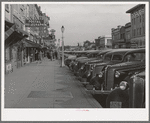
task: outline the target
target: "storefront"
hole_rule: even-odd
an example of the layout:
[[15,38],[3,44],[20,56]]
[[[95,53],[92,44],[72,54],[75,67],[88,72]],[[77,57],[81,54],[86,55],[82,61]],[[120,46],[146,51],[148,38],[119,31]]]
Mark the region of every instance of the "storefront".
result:
[[22,61],[23,47],[22,42],[27,36],[28,38],[28,33],[17,27],[16,24],[14,24],[8,21],[5,21],[5,69],[6,67],[5,72],[7,74],[14,71],[17,67],[18,68],[22,66]]
[[37,56],[36,51],[37,53],[40,49],[41,51],[41,45],[33,42],[29,40],[25,39],[27,40],[24,40],[23,42],[25,49],[26,53],[25,51],[25,55],[24,59],[25,63],[24,64],[30,63],[36,61],[37,60]]

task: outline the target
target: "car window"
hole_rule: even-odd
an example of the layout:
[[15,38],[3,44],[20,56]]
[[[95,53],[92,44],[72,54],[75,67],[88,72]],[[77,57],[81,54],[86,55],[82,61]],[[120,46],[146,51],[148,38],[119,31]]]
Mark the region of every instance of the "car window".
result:
[[103,54],[99,54],[98,56],[97,54],[97,58],[103,59],[101,58],[103,58]]
[[116,55],[113,55],[112,61],[121,61],[123,56],[119,54],[114,54]]
[[145,53],[130,53],[132,54],[128,54],[124,59],[125,62],[132,61],[145,61]]
[[106,56],[105,54],[104,61],[108,62],[106,61],[111,61],[112,54],[107,54]]

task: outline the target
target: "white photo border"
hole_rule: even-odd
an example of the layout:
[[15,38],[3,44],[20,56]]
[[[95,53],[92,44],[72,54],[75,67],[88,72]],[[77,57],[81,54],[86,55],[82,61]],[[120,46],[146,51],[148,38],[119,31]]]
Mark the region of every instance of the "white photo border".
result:
[[[1,83],[1,103],[2,101],[1,110],[2,110],[1,115],[1,120],[4,121],[148,121],[149,119],[149,3],[147,2],[138,2],[140,1],[134,2],[124,2],[120,1],[122,2],[43,2],[2,2],[1,13],[2,11],[1,26],[2,24],[1,30],[2,34],[1,41],[1,54],[2,52],[1,59]],[[34,108],[19,109],[17,108],[10,109],[8,108],[4,108],[4,80],[5,82],[4,65],[4,21],[5,17],[4,16],[5,9],[5,4],[26,4],[24,3],[31,4],[59,4],[136,4],[134,3],[141,4],[145,4],[146,6],[146,34],[146,80],[147,84],[146,89],[146,108],[142,109],[109,109],[105,108],[101,109],[96,108],[88,109],[82,108],[84,109],[65,109],[67,108],[61,109],[56,109]]]

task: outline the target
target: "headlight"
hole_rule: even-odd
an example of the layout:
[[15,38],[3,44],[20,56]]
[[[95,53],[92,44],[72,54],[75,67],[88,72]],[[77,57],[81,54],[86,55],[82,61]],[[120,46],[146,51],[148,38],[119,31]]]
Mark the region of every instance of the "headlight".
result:
[[115,77],[118,78],[119,78],[120,74],[120,72],[116,71],[115,73]]
[[126,90],[129,86],[127,82],[126,81],[122,81],[119,86],[121,90]]
[[89,77],[91,75],[90,72],[89,72],[87,76]]
[[97,76],[100,78],[104,77],[103,76],[103,72],[99,72],[101,73]]
[[80,68],[83,69],[85,67],[83,66]]
[[91,70],[93,70],[94,66],[92,64],[91,66]]

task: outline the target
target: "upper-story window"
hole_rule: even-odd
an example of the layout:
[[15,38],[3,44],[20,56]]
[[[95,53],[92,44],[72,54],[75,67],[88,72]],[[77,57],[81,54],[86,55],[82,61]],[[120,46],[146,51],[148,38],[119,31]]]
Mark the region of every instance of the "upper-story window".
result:
[[137,15],[136,19],[136,23],[137,25],[139,21],[139,17]]
[[145,20],[144,13],[143,12],[142,17],[143,23]]
[[140,24],[141,22],[141,14],[140,16]]
[[8,13],[10,8],[9,5],[9,4],[5,4],[5,9]]

